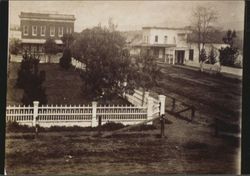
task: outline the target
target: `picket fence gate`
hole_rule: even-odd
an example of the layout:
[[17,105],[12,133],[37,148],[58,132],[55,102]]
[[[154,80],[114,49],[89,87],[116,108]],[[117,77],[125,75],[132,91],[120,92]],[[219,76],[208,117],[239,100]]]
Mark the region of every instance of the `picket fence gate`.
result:
[[33,126],[38,125],[43,127],[60,126],[77,126],[88,127],[86,126],[96,127],[98,124],[98,119],[100,116],[102,120],[102,124],[109,122],[121,123],[125,125],[129,125],[139,123],[145,120],[147,120],[164,113],[165,111],[165,96],[159,94],[159,101],[151,97],[147,97],[147,103],[142,106],[138,106],[108,105],[102,105],[98,106],[97,102],[92,102],[92,105],[72,105],[60,105],[62,106],[53,105],[39,106],[39,101],[34,101],[32,106],[7,106],[6,111],[6,121],[18,122],[20,124],[24,125]]

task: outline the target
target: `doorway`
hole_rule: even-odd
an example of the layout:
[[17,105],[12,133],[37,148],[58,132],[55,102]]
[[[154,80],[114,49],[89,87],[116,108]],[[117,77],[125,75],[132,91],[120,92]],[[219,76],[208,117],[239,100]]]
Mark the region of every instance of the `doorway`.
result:
[[180,65],[184,64],[184,62],[185,50],[176,50],[175,52],[175,56],[176,64],[182,64]]

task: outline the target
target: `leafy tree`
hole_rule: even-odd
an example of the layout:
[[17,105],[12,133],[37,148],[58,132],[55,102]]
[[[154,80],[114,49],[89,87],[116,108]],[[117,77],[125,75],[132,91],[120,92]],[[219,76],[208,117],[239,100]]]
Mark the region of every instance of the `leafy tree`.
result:
[[[196,41],[198,45],[199,55],[200,56],[201,56],[201,50],[202,48],[203,50],[205,45],[209,40],[210,35],[214,29],[212,26],[212,25],[217,19],[217,15],[214,10],[206,7],[198,6],[193,12],[192,24],[192,28],[193,34],[195,34]],[[199,61],[201,61],[201,57],[200,58],[199,56]]]
[[64,34],[62,38],[61,39],[63,42],[65,46],[65,48],[69,48],[73,42],[75,38],[74,37],[72,34]]
[[124,49],[125,47],[125,40],[118,31],[111,31],[106,28],[102,28],[99,26],[91,29],[87,29],[81,32],[80,36],[76,39],[71,47],[72,53],[74,57],[82,62],[86,65],[86,69],[82,72],[81,76],[83,81],[83,91],[84,97],[90,100],[97,99],[109,100],[115,95],[121,95],[124,90],[125,86],[123,83],[127,82],[127,87],[131,87],[131,80],[128,80],[130,72],[130,63],[128,51]]
[[63,55],[60,59],[60,66],[65,69],[69,69],[71,65],[71,52],[69,48],[65,48],[63,54]]
[[16,55],[20,52],[21,48],[21,40],[14,38],[10,40],[9,47],[10,53]]
[[143,96],[142,105],[144,102],[145,91],[149,91],[153,87],[158,85],[158,82],[162,75],[160,69],[157,65],[155,58],[149,49],[143,49],[141,52],[140,56],[136,59],[136,63],[137,67],[135,77],[136,86],[143,89]]
[[39,57],[38,57],[34,55],[28,55],[26,52],[24,56],[23,54],[23,59],[21,65],[21,66],[18,72],[18,77],[17,81],[16,86],[23,89],[24,90],[24,94],[22,100],[23,104],[28,105],[32,105],[34,101],[38,101],[42,104],[46,104],[47,102],[46,93],[45,95],[45,90],[42,86],[42,84],[45,79],[45,72],[41,71],[39,75],[38,73],[38,69]]
[[228,30],[226,34],[223,38],[224,43],[230,45],[228,46],[220,49],[220,62],[222,65],[229,66],[235,66],[235,61],[237,58],[239,54],[239,52],[238,48],[234,46],[234,42],[237,36],[235,31]]
[[58,46],[56,44],[54,39],[53,38],[50,38],[46,39],[46,41],[44,45],[45,52],[48,56],[48,60],[50,64],[51,61],[51,55],[56,54],[58,51]]

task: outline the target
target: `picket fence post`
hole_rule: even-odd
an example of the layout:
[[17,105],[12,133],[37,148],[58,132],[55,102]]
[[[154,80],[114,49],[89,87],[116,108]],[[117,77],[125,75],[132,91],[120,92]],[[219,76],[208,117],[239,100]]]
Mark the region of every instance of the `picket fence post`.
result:
[[97,125],[96,115],[97,107],[97,103],[98,102],[94,101],[92,103],[92,118],[91,127],[96,127]]
[[165,113],[165,102],[166,96],[164,95],[158,95],[158,98],[160,102],[161,107],[160,105],[160,115],[166,114]]
[[146,91],[144,97],[144,104],[141,106],[145,106],[148,102],[147,103],[149,95],[149,91]]
[[39,101],[33,101],[33,125],[35,128],[36,124],[36,119],[38,116],[38,109]]
[[[148,102],[147,107],[147,119],[149,120],[153,118],[153,108],[154,102],[152,101],[154,101],[152,97],[149,96],[148,99],[148,100],[147,104]],[[152,124],[152,122],[147,123],[150,124]]]

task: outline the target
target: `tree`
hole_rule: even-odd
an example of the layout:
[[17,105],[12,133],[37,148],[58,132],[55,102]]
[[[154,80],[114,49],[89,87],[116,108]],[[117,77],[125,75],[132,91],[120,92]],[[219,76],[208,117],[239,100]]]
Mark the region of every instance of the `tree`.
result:
[[94,100],[103,99],[104,101],[109,100],[115,95],[121,95],[124,90],[125,85],[122,83],[127,82],[128,87],[130,87],[131,80],[128,79],[131,72],[129,67],[131,63],[129,59],[129,54],[125,47],[125,40],[118,31],[111,31],[106,28],[102,28],[99,26],[91,29],[87,29],[81,32],[80,36],[76,39],[71,47],[72,53],[74,57],[82,62],[86,65],[86,69],[82,71],[81,75],[83,82],[83,91],[84,97],[91,101]]
[[65,69],[69,69],[71,65],[71,52],[69,48],[65,48],[63,52],[63,55],[60,59],[60,66]]
[[114,24],[113,20],[114,19],[110,17],[108,21],[108,30],[111,32],[115,31],[117,29],[118,25],[116,24]]
[[20,39],[12,38],[14,39],[10,39],[9,48],[11,54],[17,55],[21,50],[21,40]]
[[235,31],[228,30],[226,34],[222,39],[224,43],[230,45],[224,48],[222,48],[218,51],[220,51],[220,62],[222,65],[229,66],[233,66],[235,65],[235,61],[239,55],[239,51],[237,47],[234,46],[234,42],[237,36]]
[[75,38],[74,37],[72,34],[64,34],[62,38],[61,39],[63,42],[65,46],[65,48],[69,48],[73,42]]
[[226,34],[222,39],[225,44],[229,44],[229,45],[231,48],[234,47],[234,43],[237,36],[235,30],[231,31],[232,30],[228,30]]
[[136,87],[141,88],[142,88],[143,92],[143,96],[142,105],[144,102],[145,92],[158,85],[158,82],[162,75],[160,69],[157,65],[155,58],[148,48],[144,49],[142,49],[140,56],[136,59],[136,63],[137,67],[136,71],[135,76]]
[[[202,56],[201,55],[201,49],[204,49],[205,44],[209,41],[209,34],[213,32],[214,28],[212,27],[213,23],[217,20],[217,15],[213,9],[212,11],[212,9],[200,6],[198,6],[193,12],[193,16],[192,29],[194,36],[195,34],[195,39],[197,43],[199,52],[199,56]],[[199,57],[199,61],[201,61],[201,58]]]
[[21,63],[21,66],[18,72],[18,78],[16,84],[17,87],[21,88],[25,91],[24,92],[22,100],[23,104],[28,105],[32,105],[34,101],[38,101],[42,104],[46,104],[47,102],[47,98],[45,93],[45,89],[43,88],[42,84],[45,79],[45,72],[41,71],[39,75],[38,73],[38,69],[39,57],[38,57],[34,55],[28,55],[26,52],[23,56],[23,59]]
[[218,51],[220,51],[220,61],[221,65],[230,66],[234,66],[235,61],[239,54],[238,49],[233,47],[225,47],[227,48],[222,48]]
[[203,48],[202,47],[200,54],[199,58],[200,56],[200,62],[201,60],[200,65],[200,71],[203,72],[203,64],[207,61],[207,57],[206,50]]
[[48,61],[50,64],[51,60],[51,55],[56,54],[58,52],[58,48],[56,44],[54,39],[50,38],[46,39],[46,41],[44,45],[45,52],[48,56]]

